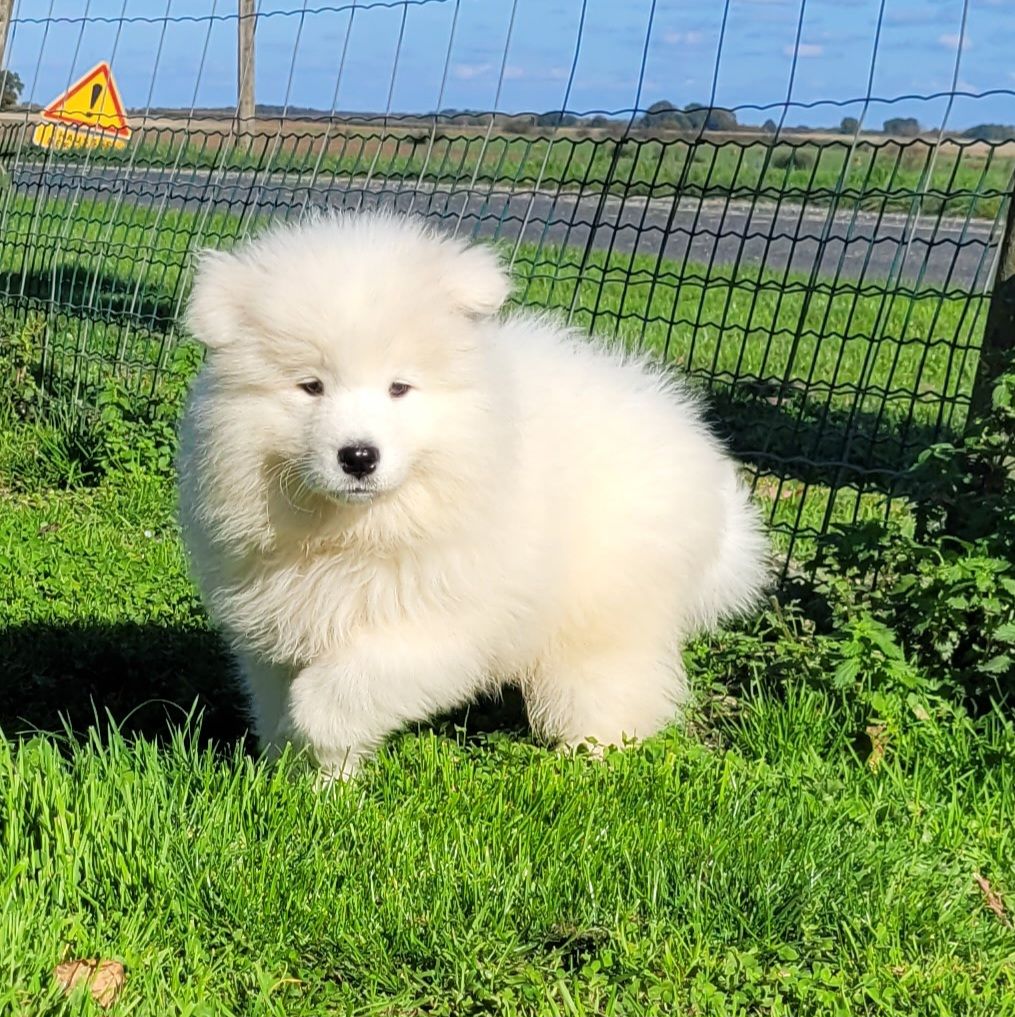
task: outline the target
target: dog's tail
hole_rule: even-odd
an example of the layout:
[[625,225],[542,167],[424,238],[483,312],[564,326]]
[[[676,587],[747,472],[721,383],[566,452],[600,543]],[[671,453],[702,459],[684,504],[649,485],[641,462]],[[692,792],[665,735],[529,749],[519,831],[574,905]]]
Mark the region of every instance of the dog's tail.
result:
[[725,516],[724,527],[718,554],[702,578],[695,627],[712,628],[722,620],[746,613],[756,608],[765,589],[770,585],[773,569],[771,551],[758,510],[752,502],[749,491],[731,469],[724,493]]

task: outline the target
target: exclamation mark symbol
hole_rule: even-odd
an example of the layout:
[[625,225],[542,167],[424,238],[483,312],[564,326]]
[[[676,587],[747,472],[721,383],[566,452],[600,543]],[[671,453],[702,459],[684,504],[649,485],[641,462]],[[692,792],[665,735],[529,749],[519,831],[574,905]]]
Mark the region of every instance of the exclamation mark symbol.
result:
[[91,88],[91,93],[89,103],[89,111],[88,115],[93,116],[97,116],[95,109],[97,103],[102,94],[103,88],[102,83],[94,83]]

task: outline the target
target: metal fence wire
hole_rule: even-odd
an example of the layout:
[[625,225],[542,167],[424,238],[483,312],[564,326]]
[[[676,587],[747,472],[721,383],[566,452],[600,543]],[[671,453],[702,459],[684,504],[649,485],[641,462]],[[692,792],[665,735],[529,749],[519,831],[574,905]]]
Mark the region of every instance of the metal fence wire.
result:
[[[1013,91],[975,92],[960,79],[970,3],[953,3],[957,24],[949,86],[932,93],[882,96],[875,90],[892,3],[867,1],[865,90],[836,100],[797,97],[810,17],[821,0],[789,0],[777,6],[789,19],[784,89],[774,102],[720,106],[721,81],[736,37],[764,5],[731,0],[707,7],[712,33],[683,33],[711,47],[711,79],[699,85],[698,106],[661,101],[650,63],[673,12],[655,0],[622,6],[578,0],[551,6],[566,57],[547,72],[557,92],[551,108],[520,113],[507,94],[521,71],[514,62],[551,10],[538,0],[484,6],[499,35],[486,38],[483,65],[463,65],[460,50],[477,7],[458,0],[260,4],[254,10],[258,60],[268,51],[275,67],[256,111],[235,115],[236,36],[243,4],[165,2],[161,5],[95,0],[81,4],[20,0],[9,19],[5,64],[25,83],[19,104],[0,114],[5,189],[0,200],[1,343],[28,342],[37,383],[54,401],[93,407],[111,385],[149,406],[192,372],[196,360],[173,325],[188,286],[194,250],[230,244],[271,218],[297,218],[313,208],[387,206],[421,213],[455,231],[499,242],[516,275],[515,304],[556,309],[583,329],[662,356],[708,392],[718,428],[746,464],[789,561],[836,522],[883,516],[904,501],[906,472],[923,449],[963,428],[1015,158],[1015,142],[949,126],[955,109],[1011,100]],[[39,147],[31,142],[41,108],[80,75],[99,59],[129,69],[134,95],[126,97],[133,135],[125,148]],[[615,32],[629,41],[631,98],[624,109],[576,111],[593,35]],[[485,109],[448,110],[448,98],[463,81],[483,74],[490,85]],[[186,78],[187,101],[168,106],[162,98],[168,74]],[[941,125],[926,131],[895,109],[934,108]],[[378,97],[373,108],[353,108],[367,74]],[[317,75],[316,108],[303,105],[309,71]],[[793,126],[804,117],[825,128]]]

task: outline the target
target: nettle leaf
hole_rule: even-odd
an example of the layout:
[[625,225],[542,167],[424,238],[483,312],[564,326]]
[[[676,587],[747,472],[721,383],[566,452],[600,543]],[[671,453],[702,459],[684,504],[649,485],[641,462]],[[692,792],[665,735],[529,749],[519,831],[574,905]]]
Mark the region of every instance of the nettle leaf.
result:
[[1015,623],[1010,622],[1000,625],[994,632],[994,637],[997,641],[1015,645]]
[[1011,669],[1013,662],[1012,658],[1006,654],[1000,654],[979,665],[978,670],[987,674],[997,674],[1004,673]]
[[841,661],[834,671],[832,678],[832,682],[833,686],[839,689],[844,689],[854,684],[861,671],[861,663],[859,659],[855,657],[851,657]]
[[863,626],[863,635],[890,660],[899,660],[904,659],[904,652],[898,644],[891,629],[883,624],[867,618]]

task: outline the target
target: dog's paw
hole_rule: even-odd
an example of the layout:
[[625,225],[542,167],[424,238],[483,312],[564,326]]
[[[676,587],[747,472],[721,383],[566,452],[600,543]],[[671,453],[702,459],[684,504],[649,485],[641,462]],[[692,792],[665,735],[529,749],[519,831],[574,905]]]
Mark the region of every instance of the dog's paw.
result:
[[316,791],[323,791],[336,785],[344,784],[353,778],[359,772],[359,757],[353,758],[350,753],[346,752],[341,759],[333,758],[329,762],[326,754],[324,759],[315,755],[318,767],[314,785]]

